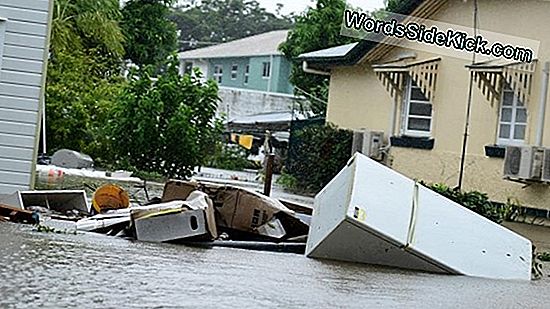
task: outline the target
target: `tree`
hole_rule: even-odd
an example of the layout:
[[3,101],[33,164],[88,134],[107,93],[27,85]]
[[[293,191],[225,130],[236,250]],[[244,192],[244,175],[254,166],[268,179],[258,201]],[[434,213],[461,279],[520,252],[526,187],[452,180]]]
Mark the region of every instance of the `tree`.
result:
[[183,43],[180,47],[183,49],[189,49],[199,47],[203,47],[207,44],[212,43],[219,43],[233,40],[257,34],[275,30],[289,29],[292,24],[291,17],[279,16],[268,12],[260,6],[257,1],[233,0],[204,0],[197,4],[190,4],[178,7],[172,11],[170,18],[175,22],[180,33],[180,39]]
[[116,58],[122,56],[124,52],[122,43],[124,39],[118,23],[121,16],[119,8],[119,2],[116,0],[97,0],[93,1],[85,0],[54,0],[54,15],[52,21],[52,29],[50,50],[52,53],[70,51],[95,50],[88,55],[92,56],[99,52],[110,55]]
[[154,79],[155,69],[152,65],[133,70],[130,74],[129,81],[112,113],[109,134],[116,155],[117,163],[146,172],[157,172],[169,177],[190,177],[193,167],[202,165],[206,152],[211,145],[211,141],[221,133],[219,124],[214,117],[219,99],[217,95],[218,88],[214,81],[202,82],[199,70],[181,77],[178,73],[178,61],[176,56],[172,56],[169,61],[163,63],[166,72]]
[[135,64],[139,66],[151,65],[156,66],[165,62],[169,55],[177,49],[177,40],[176,25],[168,19],[170,11],[169,5],[173,4],[174,0],[130,0],[124,6],[122,10],[123,18],[121,24],[126,39],[125,44],[126,58],[131,60]]
[[342,0],[318,0],[316,6],[307,10],[303,15],[297,17],[295,26],[290,32],[286,41],[279,47],[283,54],[293,63],[290,79],[297,89],[297,94],[303,95],[304,91],[316,98],[311,100],[313,110],[316,114],[323,115],[326,111],[326,105],[319,102],[326,102],[328,98],[328,78],[324,76],[316,75],[303,72],[301,62],[296,59],[300,54],[346,44],[354,42],[354,39],[340,35],[341,25],[345,7],[345,2]]
[[50,150],[54,151],[60,148],[68,148],[85,152],[100,160],[106,154],[103,129],[107,121],[106,114],[115,101],[122,82],[121,78],[123,49],[123,36],[118,24],[120,13],[118,0],[99,0],[95,1],[79,0],[55,0],[52,24],[52,32],[46,89],[46,97],[47,139]]

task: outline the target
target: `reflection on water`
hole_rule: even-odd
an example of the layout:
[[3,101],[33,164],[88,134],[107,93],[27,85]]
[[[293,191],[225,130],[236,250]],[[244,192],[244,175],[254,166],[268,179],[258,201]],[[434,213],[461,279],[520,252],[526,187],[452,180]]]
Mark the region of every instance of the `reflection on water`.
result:
[[205,307],[226,308],[245,307],[251,308],[294,307],[315,307],[319,308],[348,307],[362,308],[375,307],[392,307],[423,308],[427,307],[496,308],[548,308],[550,304],[550,278],[535,282],[499,281],[418,273],[353,264],[312,260],[300,255],[250,251],[226,248],[203,249],[182,246],[151,244],[94,234],[50,234],[35,232],[28,226],[0,223],[0,308],[57,308],[66,307],[89,308],[156,308]]

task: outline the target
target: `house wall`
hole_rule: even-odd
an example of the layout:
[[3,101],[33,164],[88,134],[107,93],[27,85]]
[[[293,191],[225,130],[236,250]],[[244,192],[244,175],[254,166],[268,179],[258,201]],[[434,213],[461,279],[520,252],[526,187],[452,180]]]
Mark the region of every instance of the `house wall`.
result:
[[[184,59],[180,59],[180,72],[183,73],[184,66],[186,62],[193,62],[193,66],[199,68],[205,77],[212,79],[214,74],[214,65],[221,65],[223,68],[223,74],[221,86],[227,87],[278,93],[289,94],[293,94],[293,86],[289,83],[290,67],[290,62],[285,58],[277,55],[272,57],[268,56],[247,57],[225,58],[215,58],[199,60],[195,59],[188,60]],[[262,77],[263,62],[273,61],[272,66],[272,74],[271,79]],[[248,84],[244,84],[244,78],[245,68],[248,63],[250,65],[249,80]],[[231,79],[231,69],[233,64],[238,64],[237,79]]]
[[1,0],[0,5],[0,39],[0,186],[0,194],[10,194],[17,190],[29,189],[33,184],[38,142],[38,125],[40,121],[41,113],[39,109],[42,103],[48,45],[51,4],[49,0]]
[[[470,61],[443,56],[440,65],[436,90],[433,104],[434,112],[432,136],[435,140],[434,150],[424,150],[394,147],[390,150],[392,167],[410,177],[431,182],[441,182],[453,186],[457,186],[469,83],[469,73],[465,66]],[[550,209],[550,185],[533,185],[526,187],[522,184],[502,180],[503,159],[485,157],[484,145],[494,145],[497,141],[497,127],[499,112],[499,104],[492,106],[483,96],[479,88],[474,86],[470,133],[468,145],[463,188],[467,190],[478,190],[487,192],[492,199],[503,202],[510,198],[515,198],[525,205],[541,209]],[[340,67],[332,69],[327,117],[329,121],[346,128],[367,128],[389,132],[392,106],[392,100],[368,64],[362,64],[351,67]],[[526,144],[534,144],[540,93],[542,69],[545,61],[550,61],[550,36],[544,26],[550,18],[550,2],[531,0],[520,1],[504,0],[479,0],[480,22],[482,29],[541,41],[537,66],[531,91],[532,95],[528,104],[528,131],[526,135]],[[473,1],[449,0],[444,9],[430,19],[467,26],[471,26]],[[543,146],[550,147],[550,112],[547,112]],[[393,58],[407,48],[394,48],[380,63]],[[410,50],[417,53],[417,60],[425,59],[439,55]]]
[[270,93],[259,91],[225,87],[221,86],[219,92],[221,102],[218,106],[217,113],[218,116],[224,115],[228,121],[239,117],[263,113],[276,112],[291,112],[293,109],[294,100],[295,100],[293,95],[272,92]]

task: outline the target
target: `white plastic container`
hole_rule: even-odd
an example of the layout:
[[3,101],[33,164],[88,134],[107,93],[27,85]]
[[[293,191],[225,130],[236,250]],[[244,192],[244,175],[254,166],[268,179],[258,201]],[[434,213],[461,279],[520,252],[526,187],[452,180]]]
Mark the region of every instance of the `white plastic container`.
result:
[[424,187],[412,180],[360,154],[356,154],[347,165],[315,198],[315,205],[305,255],[312,257],[382,265],[440,273],[463,275],[500,279],[514,279],[531,280],[532,247],[530,241],[444,197]]

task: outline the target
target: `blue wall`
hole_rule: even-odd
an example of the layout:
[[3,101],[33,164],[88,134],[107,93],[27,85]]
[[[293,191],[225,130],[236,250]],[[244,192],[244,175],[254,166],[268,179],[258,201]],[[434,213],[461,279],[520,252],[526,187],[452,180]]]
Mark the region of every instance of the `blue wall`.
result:
[[[270,62],[270,56],[259,56],[257,57],[225,58],[217,58],[209,59],[208,78],[214,78],[214,67],[220,64],[223,68],[223,74],[221,86],[262,91],[266,91],[289,94],[293,94],[293,86],[289,83],[290,65],[287,59],[281,56],[272,56],[272,74],[271,79],[262,77],[264,62]],[[250,66],[248,85],[244,83],[245,68],[248,63]],[[231,69],[234,64],[238,65],[237,75],[235,79],[231,79]]]

